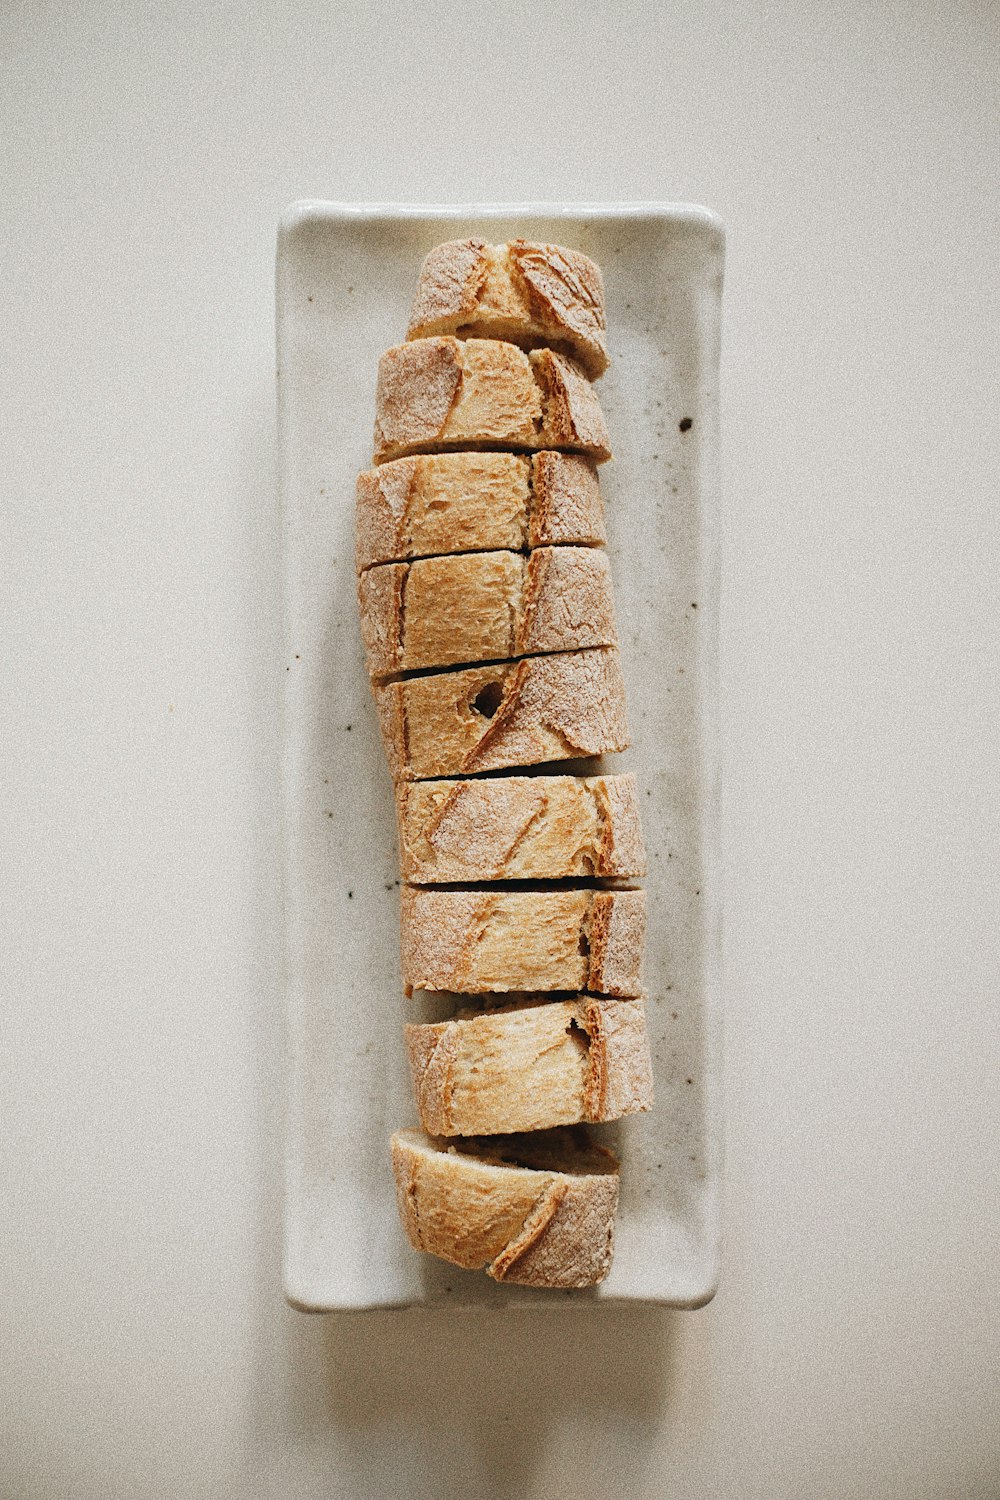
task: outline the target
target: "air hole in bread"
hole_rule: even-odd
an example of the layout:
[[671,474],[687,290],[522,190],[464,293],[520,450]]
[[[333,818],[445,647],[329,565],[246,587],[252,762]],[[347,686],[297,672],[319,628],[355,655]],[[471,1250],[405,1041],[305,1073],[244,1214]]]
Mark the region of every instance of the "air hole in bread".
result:
[[565,1029],[567,1034],[584,1052],[588,1052],[591,1044],[591,1037],[584,1027],[581,1027],[575,1018],[571,1018],[569,1023]]
[[490,682],[483,687],[472,701],[471,707],[484,718],[492,719],[499,709],[503,694],[502,685],[497,682]]
[[590,952],[590,947],[589,936],[586,931],[581,930],[578,941],[578,953],[583,956],[589,956]]

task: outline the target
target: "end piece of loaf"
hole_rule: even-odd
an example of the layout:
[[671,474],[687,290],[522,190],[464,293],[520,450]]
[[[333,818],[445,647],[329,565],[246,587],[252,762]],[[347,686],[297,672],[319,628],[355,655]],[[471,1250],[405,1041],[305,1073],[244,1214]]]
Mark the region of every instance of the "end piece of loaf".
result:
[[645,891],[639,890],[598,891],[589,889],[511,890],[451,890],[411,886],[403,888],[401,904],[402,975],[408,994],[417,989],[473,994],[545,991],[581,991],[626,998],[641,995],[641,969],[646,923]]
[[590,1142],[582,1130],[565,1130],[493,1140],[467,1139],[460,1146],[406,1129],[393,1135],[391,1149],[400,1218],[411,1245],[467,1269],[485,1269],[495,1280],[540,1287],[582,1287],[598,1284],[607,1274],[612,1261],[614,1220],[618,1199],[618,1162],[611,1152]]
[[638,1000],[608,1000],[584,995],[562,1000],[534,999],[476,1013],[462,1012],[449,1021],[405,1027],[409,1060],[422,1126],[434,1135],[488,1135],[615,1120],[653,1107],[652,1065],[644,1004]]
[[430,252],[422,266],[407,333],[410,340],[440,334],[498,339],[530,345],[541,342],[558,345],[577,358],[591,379],[601,374],[608,366],[604,288],[599,266],[580,252],[555,245],[519,239],[495,248],[477,237],[443,243]]
[[611,578],[606,552],[601,549],[581,547],[536,548],[528,557],[513,551],[480,552],[381,565],[365,571],[359,578],[359,607],[370,675],[377,680],[408,671],[617,644]]
[[375,462],[438,449],[501,445],[525,449],[563,449],[583,453],[600,463],[611,456],[609,436],[598,399],[579,365],[550,349],[539,349],[528,354],[511,344],[495,340],[434,337],[391,348],[380,358],[376,390]]
[[356,563],[358,573],[375,564],[440,554],[507,549],[522,551],[545,545],[603,545],[606,541],[603,505],[595,465],[584,456],[545,451],[533,455],[468,451],[414,456],[393,460],[358,475],[356,512]]
[[555,879],[585,876],[620,878],[644,875],[646,864],[635,779],[632,775],[583,777],[559,776],[513,776],[498,778],[412,782],[400,786],[397,801],[401,869],[405,881],[418,884],[459,883],[506,879]]
[[488,770],[605,754],[627,748],[628,740],[624,687],[617,650],[609,646],[407,679],[374,689],[387,758],[394,780],[407,780],[478,773]]

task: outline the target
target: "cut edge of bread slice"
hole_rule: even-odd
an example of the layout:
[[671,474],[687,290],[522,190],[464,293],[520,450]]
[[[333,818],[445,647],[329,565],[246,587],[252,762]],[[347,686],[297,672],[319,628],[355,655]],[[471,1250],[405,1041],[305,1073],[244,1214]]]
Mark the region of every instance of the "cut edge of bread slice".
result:
[[416,884],[455,884],[500,880],[552,880],[578,877],[608,879],[631,878],[645,874],[647,860],[640,819],[638,789],[633,774],[584,776],[528,775],[405,782],[399,785],[396,802],[401,871],[405,881]]
[[356,572],[380,564],[446,554],[507,549],[525,551],[545,545],[602,546],[607,543],[603,503],[595,464],[583,455],[544,450],[533,454],[475,450],[456,451],[396,458],[359,474],[356,487],[355,536]]
[[616,1000],[587,994],[564,998],[533,996],[475,1011],[465,1010],[443,1022],[405,1026],[408,1057],[421,1123],[429,1133],[442,1136],[490,1135],[540,1130],[559,1126],[606,1122],[651,1109],[653,1101],[653,1075],[645,1008],[641,1000]]
[[527,353],[504,341],[441,336],[422,339],[389,348],[378,362],[374,456],[376,464],[403,456],[455,449],[508,448],[528,451],[554,449],[585,454],[600,464],[611,457],[610,439],[600,403],[582,368],[574,360],[545,347]]
[[603,548],[541,547],[527,554],[505,550],[430,557],[369,568],[358,579],[359,611],[369,674],[376,682],[409,672],[617,645],[610,566]]
[[619,1187],[618,1162],[612,1152],[591,1142],[585,1131],[565,1129],[536,1135],[464,1140],[458,1144],[432,1137],[420,1130],[405,1129],[391,1136],[391,1154],[400,1218],[410,1245],[468,1270],[485,1270],[494,1280],[535,1287],[580,1288],[599,1284],[610,1270]]
[[599,756],[628,748],[624,683],[617,648],[599,647],[570,653],[559,653],[412,677],[375,687],[375,697],[388,764],[394,780],[430,779]]
[[408,339],[445,334],[500,339],[531,347],[541,342],[563,348],[578,360],[590,378],[597,378],[608,366],[604,285],[599,266],[581,252],[554,244],[518,239],[495,247],[476,237],[442,243],[429,252],[422,266],[410,316]]
[[599,890],[576,886],[529,889],[479,887],[474,889],[404,886],[401,895],[401,951],[404,986],[408,994],[421,990],[474,994],[557,991],[578,992],[629,999],[642,995],[642,964],[646,926],[646,897],[643,889]]

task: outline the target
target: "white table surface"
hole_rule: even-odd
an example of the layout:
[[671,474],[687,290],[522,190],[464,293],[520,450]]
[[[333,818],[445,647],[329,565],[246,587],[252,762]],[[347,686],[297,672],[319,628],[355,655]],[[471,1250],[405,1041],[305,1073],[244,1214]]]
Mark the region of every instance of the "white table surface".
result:
[[[998,1255],[997,691],[1000,603],[996,156],[1000,12],[986,4],[538,5],[140,5],[24,3],[6,8],[0,97],[3,710],[0,1113],[0,1495],[6,1500],[208,1497],[711,1497],[715,1500],[994,1497],[1000,1490]],[[301,1316],[279,1293],[282,965],[276,824],[281,651],[273,422],[273,247],[279,211],[300,196],[378,200],[680,198],[708,203],[729,225],[724,367],[725,560],[723,629],[728,1153],[723,1289],[704,1312]]]

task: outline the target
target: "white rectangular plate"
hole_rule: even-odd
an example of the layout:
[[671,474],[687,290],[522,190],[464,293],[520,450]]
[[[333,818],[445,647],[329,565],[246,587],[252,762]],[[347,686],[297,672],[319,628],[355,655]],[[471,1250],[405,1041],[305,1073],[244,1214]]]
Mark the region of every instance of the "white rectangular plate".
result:
[[[704,209],[675,205],[508,205],[442,208],[299,203],[287,211],[279,232],[277,295],[280,453],[286,558],[285,891],[287,921],[289,1090],[285,1222],[285,1290],[292,1303],[307,1309],[637,1299],[690,1308],[710,1299],[717,1280],[721,1138],[716,686],[718,491],[717,387],[723,236],[719,222]],[[601,470],[633,744],[613,767],[638,774],[650,860],[646,979],[657,1092],[656,1111],[594,1132],[619,1151],[623,1164],[614,1264],[607,1281],[593,1292],[544,1292],[499,1285],[411,1250],[398,1223],[388,1149],[391,1131],[417,1122],[401,1037],[405,1014],[398,955],[398,866],[393,796],[363,662],[353,568],[353,505],[356,473],[371,464],[376,364],[382,350],[403,340],[420,263],[434,244],[472,234],[497,243],[515,237],[562,242],[594,257],[605,273],[612,366],[598,386],[617,457]]]

